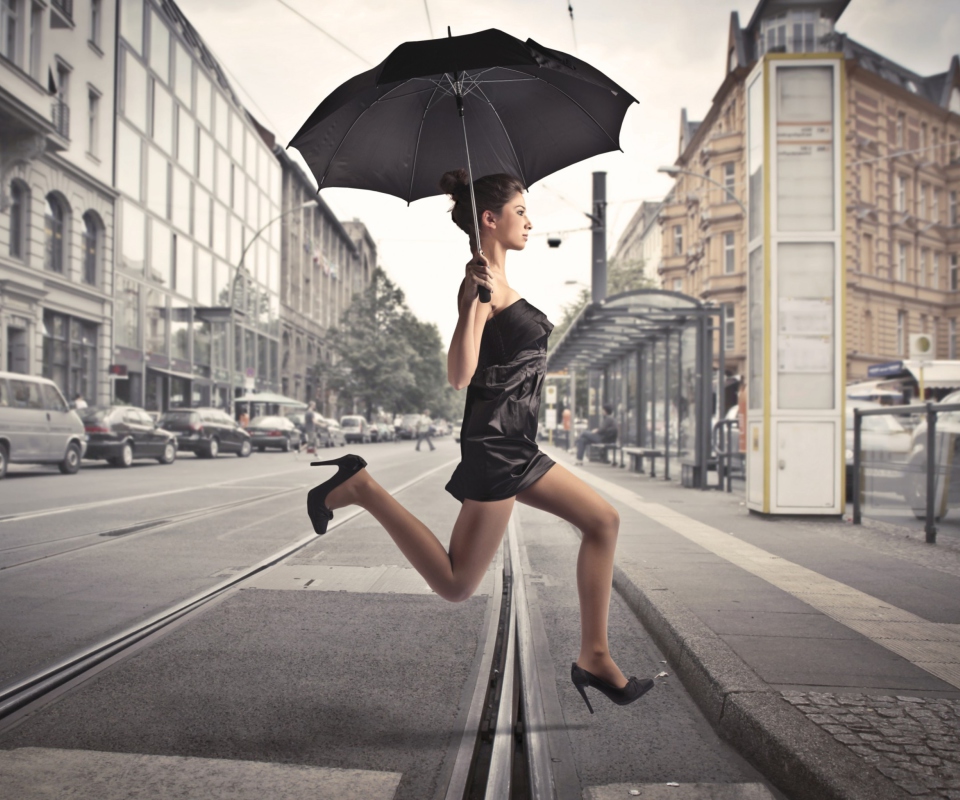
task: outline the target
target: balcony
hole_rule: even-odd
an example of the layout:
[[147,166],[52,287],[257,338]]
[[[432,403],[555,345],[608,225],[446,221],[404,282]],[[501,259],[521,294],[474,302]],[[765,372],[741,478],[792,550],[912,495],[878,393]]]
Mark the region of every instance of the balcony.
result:
[[51,0],[52,11],[51,18],[51,28],[74,28],[73,15],[73,0]]
[[70,120],[69,105],[59,100],[55,100],[52,105],[52,119],[55,129],[59,135],[65,139],[69,140]]

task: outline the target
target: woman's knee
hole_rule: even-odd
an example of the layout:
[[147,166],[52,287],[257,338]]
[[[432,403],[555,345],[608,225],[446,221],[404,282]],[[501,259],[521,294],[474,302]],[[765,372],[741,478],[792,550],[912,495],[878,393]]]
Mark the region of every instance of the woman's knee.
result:
[[474,587],[462,586],[447,587],[441,592],[437,592],[440,597],[445,600],[452,603],[461,603],[471,598],[475,591]]
[[595,509],[586,527],[585,534],[598,536],[606,538],[616,538],[618,534],[620,523],[620,516],[616,508],[609,504],[604,502],[602,505]]

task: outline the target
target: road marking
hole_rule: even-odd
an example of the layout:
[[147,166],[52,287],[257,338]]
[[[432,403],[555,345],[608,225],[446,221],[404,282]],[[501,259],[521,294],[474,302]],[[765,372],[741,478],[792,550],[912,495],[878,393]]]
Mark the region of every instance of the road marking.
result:
[[610,496],[692,542],[777,587],[949,684],[960,689],[960,633],[955,626],[938,625],[868,594],[782,558],[663,505],[644,501],[634,492],[587,472],[579,472],[581,478]]
[[348,797],[369,800],[391,800],[395,795],[403,773],[284,764],[253,761],[44,748],[20,748],[0,753],[0,780],[9,796],[30,800],[51,800],[68,796],[77,800],[119,800],[136,796],[142,800],[164,800],[171,797],[196,798],[229,797],[233,800],[261,800],[266,797],[282,797],[291,800],[343,800]]

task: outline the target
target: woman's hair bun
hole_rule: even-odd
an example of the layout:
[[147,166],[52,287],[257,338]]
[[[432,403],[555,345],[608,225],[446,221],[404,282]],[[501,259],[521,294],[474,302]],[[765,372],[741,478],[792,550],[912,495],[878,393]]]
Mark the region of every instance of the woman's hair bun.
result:
[[444,173],[439,182],[439,186],[444,193],[450,196],[456,201],[463,191],[469,189],[469,180],[467,171],[462,168]]

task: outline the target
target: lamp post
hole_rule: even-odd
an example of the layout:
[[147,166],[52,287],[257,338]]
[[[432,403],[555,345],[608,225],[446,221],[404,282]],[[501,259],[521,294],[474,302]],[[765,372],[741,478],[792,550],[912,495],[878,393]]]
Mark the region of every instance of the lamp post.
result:
[[279,215],[271,219],[256,231],[242,251],[230,283],[228,298],[228,303],[230,322],[230,332],[228,344],[228,373],[230,377],[230,407],[232,412],[235,400],[234,396],[235,390],[234,378],[236,371],[236,341],[237,325],[235,307],[236,286],[244,269],[245,256],[249,249],[268,227],[277,221],[292,213],[315,205],[315,200],[310,200],[286,210]]

